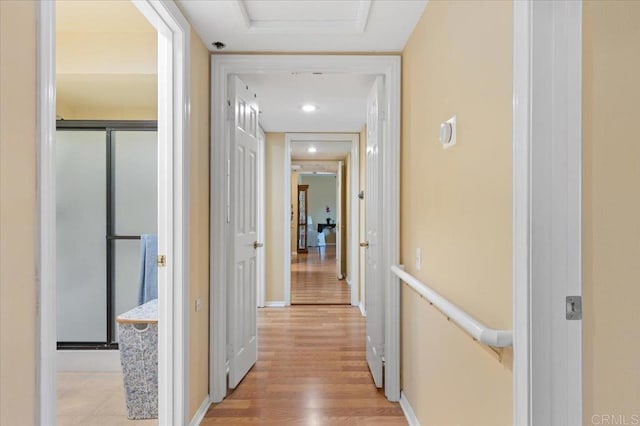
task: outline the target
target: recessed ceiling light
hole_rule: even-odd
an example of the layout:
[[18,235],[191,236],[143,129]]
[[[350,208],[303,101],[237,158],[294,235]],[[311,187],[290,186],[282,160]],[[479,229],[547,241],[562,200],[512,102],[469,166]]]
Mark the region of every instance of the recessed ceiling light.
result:
[[316,153],[317,151],[318,150],[314,147],[309,147],[307,151],[310,153]]
[[315,105],[310,104],[306,104],[302,106],[302,110],[305,112],[314,112],[318,110],[318,107]]

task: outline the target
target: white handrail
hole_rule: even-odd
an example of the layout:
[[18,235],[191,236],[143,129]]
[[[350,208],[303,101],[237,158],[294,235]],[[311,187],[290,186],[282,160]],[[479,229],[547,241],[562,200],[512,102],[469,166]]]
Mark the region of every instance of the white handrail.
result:
[[489,328],[475,319],[458,307],[437,293],[419,280],[402,269],[399,266],[393,265],[391,271],[449,318],[478,341],[486,345],[499,348],[512,346],[513,342],[513,334],[511,330],[498,330]]

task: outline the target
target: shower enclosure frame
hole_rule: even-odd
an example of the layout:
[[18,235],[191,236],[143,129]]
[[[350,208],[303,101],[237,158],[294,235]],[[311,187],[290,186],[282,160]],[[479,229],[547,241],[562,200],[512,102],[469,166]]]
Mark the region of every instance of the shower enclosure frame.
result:
[[115,189],[114,180],[115,162],[114,141],[112,135],[114,131],[157,131],[157,120],[56,120],[56,130],[75,131],[83,131],[92,130],[105,132],[106,166],[106,229],[105,235],[106,251],[106,341],[56,341],[57,350],[118,350],[118,344],[115,340],[116,334],[115,321],[115,288],[116,284],[115,275],[115,240],[139,240],[141,235],[117,235],[115,227]]

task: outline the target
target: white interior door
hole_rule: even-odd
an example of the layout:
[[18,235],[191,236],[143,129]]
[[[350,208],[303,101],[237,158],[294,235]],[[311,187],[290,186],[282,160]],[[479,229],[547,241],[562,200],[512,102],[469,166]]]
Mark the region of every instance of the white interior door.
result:
[[335,229],[336,235],[336,271],[338,279],[342,279],[343,275],[342,264],[342,235],[343,237],[342,229],[343,225],[342,218],[342,194],[343,188],[342,184],[343,174],[343,162],[339,161],[338,163],[336,179],[336,225]]
[[236,76],[230,76],[229,86],[230,126],[230,178],[231,200],[228,207],[228,220],[231,231],[231,254],[230,283],[228,293],[229,330],[228,334],[229,386],[234,389],[257,360],[257,327],[256,320],[257,276],[257,250],[260,245],[257,240],[258,204],[258,150],[259,146],[258,105],[255,94]]
[[382,388],[383,378],[384,322],[384,293],[379,269],[381,252],[379,242],[379,213],[381,209],[379,193],[381,188],[380,179],[381,174],[379,152],[381,131],[380,127],[382,123],[380,119],[383,83],[382,78],[378,77],[368,97],[367,104],[367,138],[366,161],[366,191],[365,195],[366,213],[365,218],[366,240],[363,244],[366,250],[365,280],[367,287],[365,302],[365,308],[367,313],[366,322],[366,355],[368,364],[376,386]]

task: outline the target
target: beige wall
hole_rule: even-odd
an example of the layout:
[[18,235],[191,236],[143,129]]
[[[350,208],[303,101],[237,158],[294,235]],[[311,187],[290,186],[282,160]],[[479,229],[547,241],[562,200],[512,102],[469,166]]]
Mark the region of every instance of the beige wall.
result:
[[[509,330],[512,322],[512,200],[511,196],[512,48],[512,3],[504,1],[445,1],[431,0],[403,52],[401,188],[401,261],[410,272],[469,313],[491,327]],[[402,288],[402,387],[420,422],[425,425],[506,425],[512,423],[512,373],[509,359],[502,363],[407,287]],[[439,124],[456,113],[458,121],[457,146],[444,151],[438,142]],[[423,249],[422,271],[416,271],[415,256],[417,247]]]
[[89,120],[93,119],[112,120],[157,120],[157,32],[131,2],[105,0],[99,4],[73,1],[56,0],[56,87],[57,115],[67,120]]
[[583,272],[584,310],[583,332],[584,344],[584,424],[591,424],[591,416],[596,414],[624,415],[629,423],[633,415],[640,416],[640,320],[636,303],[639,299],[640,255],[640,194],[638,190],[640,179],[640,153],[638,119],[640,92],[640,25],[640,2],[586,1],[583,5]]
[[[365,191],[365,198],[366,196],[366,148],[367,138],[366,125],[361,131],[359,135],[359,191]],[[364,248],[359,248],[358,262],[359,272],[359,300],[364,306],[365,298],[365,293],[366,283],[365,285],[366,252]],[[358,199],[359,209],[359,239],[358,243],[366,241],[366,212],[364,200]]]
[[[189,251],[190,259],[190,274],[189,297],[190,302],[189,369],[189,377],[190,383],[189,396],[190,418],[194,415],[204,399],[208,394],[209,348],[209,224],[210,114],[210,54],[196,33],[191,31],[190,66],[190,141],[189,154],[190,204],[189,208],[190,234]],[[195,312],[195,302],[198,297],[202,303],[202,309]]]
[[36,4],[30,1],[0,1],[0,379],[0,425],[35,425],[36,397],[36,240],[36,14]]
[[284,226],[283,219],[285,212],[283,211],[284,197],[283,189],[285,180],[284,159],[285,133],[266,133],[265,156],[266,184],[266,242],[265,246],[266,252],[266,302],[284,301],[284,262],[283,255],[285,247],[284,236]]

